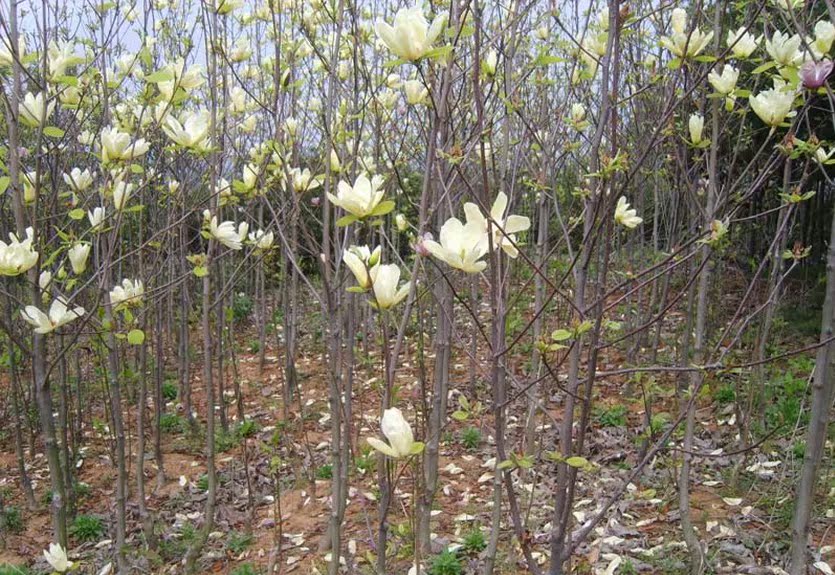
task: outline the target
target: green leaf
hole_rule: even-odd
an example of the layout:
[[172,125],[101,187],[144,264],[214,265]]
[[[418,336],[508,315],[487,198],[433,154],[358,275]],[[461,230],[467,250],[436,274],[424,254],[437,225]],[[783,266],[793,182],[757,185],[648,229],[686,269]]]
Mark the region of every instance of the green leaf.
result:
[[80,220],[84,218],[85,214],[84,210],[80,208],[78,208],[71,210],[68,215],[71,219],[76,220]]
[[695,61],[699,62],[704,63],[714,62],[718,60],[716,56],[708,55],[700,55],[695,58]]
[[347,288],[346,287],[346,291],[350,293],[364,293],[367,291],[360,286],[352,286]]
[[137,164],[131,164],[130,169],[133,174],[143,174],[145,170],[144,169],[141,165]]
[[555,341],[564,341],[569,339],[574,335],[570,331],[563,329],[558,329],[551,333],[551,338]]
[[589,466],[588,460],[582,457],[578,456],[574,456],[566,459],[565,462],[568,465],[575,468],[585,468]]
[[423,452],[425,446],[423,442],[414,442],[411,449],[410,454],[415,455]]
[[55,126],[48,126],[44,128],[43,133],[47,136],[55,138],[59,138],[63,137],[65,132],[61,129]]
[[671,60],[667,63],[667,67],[672,70],[676,70],[680,68],[682,63],[681,59],[676,58]]
[[497,465],[497,469],[505,470],[506,469],[510,469],[514,467],[515,463],[512,459],[508,459],[501,462]]
[[133,329],[128,333],[127,338],[129,344],[134,345],[141,345],[145,339],[145,335],[143,331],[139,329]]
[[375,216],[380,216],[385,215],[393,211],[396,206],[395,202],[391,200],[386,200],[377,205],[370,215]]
[[73,76],[60,76],[55,79],[56,83],[68,86],[77,87],[79,82],[77,77]]
[[467,420],[469,416],[469,415],[466,411],[457,410],[450,416],[457,421],[462,422]]
[[357,217],[352,214],[348,214],[338,219],[336,223],[337,227],[344,227],[349,225],[357,221]]
[[444,58],[452,52],[453,47],[450,45],[444,45],[429,51],[424,54],[424,58],[429,59],[440,59]]
[[539,66],[547,66],[553,64],[561,63],[565,61],[565,59],[560,57],[544,53],[538,56],[534,62],[534,65]]
[[193,271],[194,275],[199,278],[201,278],[207,276],[209,272],[207,267],[203,266],[198,266],[193,269]]
[[157,71],[145,76],[145,81],[149,83],[158,83],[163,82],[170,81],[174,79],[174,74],[172,70],[166,68]]
[[0,194],[3,194],[6,190],[7,189],[10,182],[10,178],[7,176],[2,176],[4,177],[0,177]]
[[777,62],[771,61],[759,66],[752,71],[752,74],[759,74],[771,69],[777,66]]

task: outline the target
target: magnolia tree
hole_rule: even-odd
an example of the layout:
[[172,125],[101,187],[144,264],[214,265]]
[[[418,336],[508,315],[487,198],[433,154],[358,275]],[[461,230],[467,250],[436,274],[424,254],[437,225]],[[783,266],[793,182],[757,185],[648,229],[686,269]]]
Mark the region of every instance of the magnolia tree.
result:
[[[764,520],[733,494],[779,465],[783,487],[767,496],[792,500],[791,523],[766,536],[784,551],[756,561],[798,575],[812,567],[831,574],[817,502],[826,486],[820,482],[835,384],[835,222],[829,166],[835,162],[835,97],[830,89],[835,3],[795,0],[748,2],[489,2],[458,0],[420,4],[272,0],[34,1],[6,0],[0,11],[0,84],[3,98],[0,251],[6,419],[20,496],[33,514],[48,505],[52,542],[43,555],[51,571],[130,572],[149,569],[143,554],[173,537],[156,493],[168,485],[163,422],[178,414],[201,447],[194,460],[206,476],[199,489],[180,477],[185,492],[204,491],[194,533],[175,560],[177,573],[218,568],[219,504],[229,498],[230,459],[243,468],[249,529],[255,524],[261,476],[276,507],[273,545],[264,556],[269,574],[292,564],[283,537],[282,495],[303,473],[313,482],[314,454],[295,449],[310,431],[309,373],[326,388],[327,415],[328,514],[310,558],[310,572],[459,573],[466,553],[469,572],[631,572],[684,541],[678,567],[695,574],[727,569],[754,573],[755,556],[724,558],[720,540],[740,536],[703,519],[691,495],[720,494],[740,525]],[[104,499],[110,534],[93,552],[72,554],[79,537],[73,518],[83,509],[77,479],[90,441],[105,445],[114,480]],[[283,389],[269,416],[274,434],[257,433],[247,409],[260,394],[239,376],[242,332],[249,337],[258,380],[277,373]],[[620,543],[658,518],[623,527],[646,501],[675,508],[667,541],[644,554]],[[448,499],[473,495],[449,485],[445,474],[462,475],[488,491],[471,536],[449,531]],[[483,462],[451,449],[447,438],[464,425],[488,434]],[[809,389],[775,395],[774,375],[806,358]],[[795,305],[821,311],[814,335],[787,336],[787,310]],[[612,412],[631,426],[630,440],[611,444]],[[240,438],[239,456],[218,461],[219,438]],[[48,485],[39,485],[30,470],[36,453],[46,456]],[[720,456],[729,470],[721,481],[703,479]],[[713,409],[717,389],[727,390],[722,411]],[[105,423],[92,437],[93,413]]]

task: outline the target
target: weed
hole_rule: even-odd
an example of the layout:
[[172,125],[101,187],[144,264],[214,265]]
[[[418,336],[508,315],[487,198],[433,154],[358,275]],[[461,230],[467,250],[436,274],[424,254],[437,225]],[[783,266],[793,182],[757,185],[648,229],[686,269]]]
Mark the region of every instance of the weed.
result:
[[476,527],[467,533],[464,537],[462,547],[466,554],[476,554],[485,549],[487,545],[484,534],[480,529]]
[[104,524],[100,518],[92,515],[82,515],[76,517],[70,529],[71,534],[80,541],[85,542],[91,542],[100,540],[104,534]]
[[462,575],[463,569],[460,561],[455,553],[445,549],[433,559],[428,571],[428,575]]
[[254,541],[253,535],[250,533],[244,533],[236,531],[233,531],[229,533],[226,544],[227,549],[235,555],[239,555],[245,551]]
[[474,450],[478,448],[481,442],[481,433],[478,428],[472,427],[468,427],[461,432],[461,442],[466,449],[470,450]]
[[623,405],[615,405],[607,407],[601,407],[596,410],[595,418],[599,425],[606,427],[625,427],[627,424],[627,407]]

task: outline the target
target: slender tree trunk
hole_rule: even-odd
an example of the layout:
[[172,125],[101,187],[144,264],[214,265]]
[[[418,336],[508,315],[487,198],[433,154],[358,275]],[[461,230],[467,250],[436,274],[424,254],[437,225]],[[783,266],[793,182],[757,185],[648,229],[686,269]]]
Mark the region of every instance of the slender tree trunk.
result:
[[832,339],[835,332],[835,209],[832,218],[826,268],[826,294],[822,314],[820,342],[828,342],[819,348],[816,356],[815,371],[813,376],[810,420],[806,435],[806,447],[798,486],[795,498],[795,506],[792,524],[792,544],[790,568],[790,575],[802,575],[806,574],[808,536],[811,523],[815,489],[818,478],[818,472],[826,441],[831,407],[835,393],[835,343]]

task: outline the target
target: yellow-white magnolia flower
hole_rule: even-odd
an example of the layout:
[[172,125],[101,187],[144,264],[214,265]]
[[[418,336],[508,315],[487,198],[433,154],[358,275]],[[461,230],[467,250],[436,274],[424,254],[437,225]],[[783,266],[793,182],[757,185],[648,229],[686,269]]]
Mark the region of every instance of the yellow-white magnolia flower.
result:
[[157,83],[157,85],[164,101],[170,101],[175,94],[177,89],[182,89],[187,93],[203,84],[202,68],[199,66],[193,66],[186,69],[184,59],[178,59],[173,64],[169,64],[167,68],[173,75],[173,79]]
[[447,220],[440,229],[440,243],[430,239],[424,239],[422,245],[430,254],[454,268],[470,273],[478,273],[485,269],[488,264],[480,259],[487,253],[489,248],[488,237],[481,222],[477,221],[471,221],[466,224],[454,217]]
[[[12,45],[8,37],[4,36],[0,38],[0,68],[11,67],[15,60],[11,48]],[[24,58],[26,46],[23,36],[19,36],[18,41],[17,58]]]
[[54,109],[55,103],[48,101],[48,97],[46,93],[42,92],[35,94],[28,92],[24,96],[20,103],[19,116],[21,121],[25,124],[31,127],[46,126]]
[[106,127],[101,134],[101,149],[102,163],[107,164],[116,161],[128,161],[138,157],[146,153],[149,148],[149,144],[142,138],[132,142],[130,134],[123,132],[113,127]]
[[[83,307],[75,307],[72,309],[68,309],[66,301],[61,298],[56,298],[51,303],[48,314],[33,305],[27,306],[21,312],[22,318],[35,328],[34,331],[40,334],[47,334],[71,321],[84,315],[85,311]],[[57,571],[62,572],[58,567],[47,558],[50,563]],[[54,556],[56,560],[60,558],[61,554]],[[63,559],[66,563],[66,555],[63,553]],[[53,553],[53,547],[50,545],[50,552]],[[58,565],[63,564],[58,561]]]
[[687,18],[686,11],[680,7],[673,10],[671,23],[672,31],[671,36],[665,36],[661,38],[661,45],[666,48],[674,55],[679,58],[695,57],[699,55],[706,47],[713,37],[713,32],[704,33],[697,27],[688,32]]
[[70,261],[73,272],[77,275],[83,274],[86,268],[91,248],[91,244],[80,242],[73,245],[68,251],[68,257]]
[[815,40],[810,44],[810,48],[814,51],[817,59],[821,59],[828,54],[831,49],[833,42],[835,42],[835,25],[825,19],[817,22],[814,29],[815,33]]
[[318,188],[320,184],[319,180],[313,176],[308,168],[302,169],[296,167],[289,170],[289,174],[291,179],[291,184],[295,192],[301,193]]
[[723,68],[721,75],[715,71],[711,71],[708,75],[708,81],[718,94],[727,95],[735,90],[739,74],[739,70],[728,64],[726,64]]
[[484,60],[481,66],[482,72],[488,77],[493,77],[496,73],[498,60],[498,56],[495,50],[490,50],[486,55]]
[[23,198],[25,203],[28,204],[33,203],[36,199],[38,195],[39,183],[38,173],[35,171],[26,171],[21,173],[21,178],[23,186]]
[[423,103],[427,98],[429,94],[428,89],[418,80],[409,80],[404,83],[403,89],[404,88],[407,103],[411,105],[417,105]]
[[692,113],[689,118],[688,125],[690,136],[690,140],[692,144],[697,145],[702,142],[703,129],[704,125],[704,120],[703,116],[697,113]]
[[87,213],[88,220],[92,229],[96,229],[100,227],[103,223],[105,218],[105,207],[96,207]]
[[242,239],[237,230],[233,221],[225,221],[219,224],[216,216],[212,215],[210,219],[208,210],[204,212],[204,218],[209,219],[209,233],[211,237],[225,246],[233,250],[240,250],[242,247]]
[[381,422],[381,431],[388,441],[388,443],[373,437],[368,438],[367,442],[375,449],[392,458],[401,458],[422,452],[424,445],[420,442],[415,442],[411,427],[398,408],[390,408],[385,410]]
[[779,88],[772,88],[750,96],[749,101],[752,109],[763,122],[771,126],[776,126],[780,124],[791,114],[794,101],[794,96],[793,92],[784,90]]
[[288,117],[285,121],[285,129],[287,133],[291,138],[295,138],[298,131],[299,123],[297,119],[293,117]]
[[381,247],[377,246],[372,252],[368,246],[353,246],[343,252],[343,260],[353,274],[357,281],[359,287],[363,290],[367,290],[371,288],[373,282],[369,272],[379,264],[381,252]]
[[231,52],[230,57],[231,61],[235,63],[239,63],[249,59],[252,53],[250,46],[249,41],[246,37],[242,36],[236,42]]
[[802,42],[801,37],[796,34],[791,37],[779,31],[775,31],[771,39],[766,38],[765,44],[766,50],[773,60],[781,66],[798,66],[803,60],[803,54],[799,49]]
[[328,192],[327,196],[330,201],[358,219],[362,219],[371,216],[384,215],[385,211],[381,208],[387,208],[389,212],[394,206],[389,203],[381,204],[385,193],[381,188],[385,179],[375,174],[370,180],[365,174],[360,174],[352,186],[343,180],[338,183],[336,196]]
[[442,31],[446,22],[446,16],[442,15],[435,18],[430,27],[419,5],[409,8],[402,8],[395,14],[394,27],[381,20],[377,21],[375,28],[376,33],[386,46],[399,58],[410,61],[416,61],[423,57],[430,49]]
[[163,130],[174,143],[185,148],[204,152],[207,148],[207,143],[210,124],[210,117],[207,110],[199,110],[201,111],[185,112],[181,115],[179,120],[170,115],[165,118],[165,122],[162,126]]
[[93,184],[93,176],[89,169],[81,170],[77,167],[72,169],[70,173],[63,173],[63,179],[66,184],[75,191],[80,193],[86,191]]
[[257,250],[264,251],[269,250],[272,246],[274,242],[274,235],[272,231],[266,232],[260,229],[249,233],[248,238]]
[[741,59],[746,59],[752,55],[757,48],[762,37],[757,38],[742,26],[735,31],[729,31],[726,42],[734,57]]
[[9,234],[10,241],[8,244],[0,240],[0,276],[17,276],[31,269],[37,262],[39,255],[33,248],[34,235],[34,231],[32,227],[27,227],[25,239],[21,240],[13,233]]
[[64,573],[72,569],[73,563],[68,560],[66,552],[60,544],[51,543],[48,550],[44,550],[43,553],[44,557],[50,566],[58,573]]
[[118,179],[113,186],[113,198],[114,206],[117,211],[123,210],[126,206],[133,192],[133,185]]
[[109,292],[110,302],[114,308],[122,308],[141,304],[144,293],[144,286],[141,280],[132,280],[125,278],[120,284],[113,287]]
[[373,307],[382,310],[389,309],[399,303],[408,295],[410,288],[409,281],[398,288],[401,272],[399,266],[395,264],[386,264],[373,267],[370,272],[370,277],[372,285],[373,298],[370,302]]
[[[494,249],[502,248],[508,256],[514,258],[518,256],[518,251],[514,245],[516,238],[515,234],[530,229],[530,221],[528,217],[516,215],[505,216],[508,202],[508,198],[504,192],[500,192],[491,207],[490,214]],[[465,203],[464,208],[467,224],[474,223],[481,227],[485,235],[488,231],[488,221],[483,215],[477,205],[473,203]]]
[[49,45],[47,53],[48,76],[50,80],[55,80],[65,75],[68,67],[85,62],[85,58],[75,54],[75,45],[69,42],[61,43],[60,44],[53,41]]
[[395,216],[395,222],[397,229],[401,232],[405,232],[408,228],[409,224],[407,219],[405,215],[400,213]]
[[637,216],[637,211],[631,208],[625,197],[621,196],[618,200],[615,213],[615,222],[629,229],[633,229],[642,223],[643,219]]

